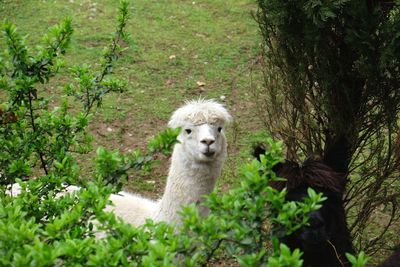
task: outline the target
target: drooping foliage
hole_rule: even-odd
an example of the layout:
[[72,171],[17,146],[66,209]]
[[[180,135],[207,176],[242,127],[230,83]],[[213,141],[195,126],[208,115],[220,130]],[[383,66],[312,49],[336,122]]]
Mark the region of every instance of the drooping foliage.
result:
[[[352,1],[344,0],[322,1],[313,0],[291,1],[258,0],[258,10],[256,18],[260,28],[264,44],[263,65],[265,83],[262,89],[254,90],[258,100],[259,112],[268,130],[275,136],[284,140],[287,147],[287,159],[299,161],[307,157],[320,158],[336,171],[348,175],[348,190],[345,197],[347,213],[351,222],[350,226],[358,248],[363,248],[369,253],[373,253],[385,243],[385,237],[399,216],[397,209],[398,195],[398,185],[396,181],[399,174],[400,166],[395,140],[399,135],[400,93],[400,41],[398,33],[400,28],[400,3],[396,1]],[[389,214],[388,219],[377,226],[381,231],[371,236],[366,234],[376,212],[383,212]]]

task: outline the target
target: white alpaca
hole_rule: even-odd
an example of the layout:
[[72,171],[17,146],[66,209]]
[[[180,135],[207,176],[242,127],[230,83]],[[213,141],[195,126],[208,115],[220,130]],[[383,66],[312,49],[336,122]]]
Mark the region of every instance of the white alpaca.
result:
[[[232,119],[227,110],[220,104],[211,100],[199,100],[189,102],[174,112],[168,124],[172,128],[183,128],[178,137],[178,142],[174,147],[166,187],[162,198],[158,202],[125,192],[109,196],[114,206],[109,206],[105,209],[110,210],[130,224],[137,226],[144,224],[147,219],[179,224],[180,220],[178,213],[181,209],[182,205],[197,204],[201,215],[206,215],[207,209],[201,205],[202,196],[209,194],[213,190],[216,181],[221,172],[223,162],[226,156],[227,148],[226,138],[223,129],[224,125]],[[20,193],[20,184],[14,184],[11,192],[15,195]],[[77,186],[71,186],[66,189],[67,193],[79,190]]]
[[[160,200],[156,202],[142,197],[124,192],[118,195],[113,194],[110,198],[114,205],[110,209],[127,222],[137,226],[143,224],[149,217],[155,221],[164,221],[170,223],[179,223],[180,219],[178,213],[183,205],[187,205],[193,203],[200,204],[202,201],[202,196],[208,194],[213,190],[216,180],[220,175],[223,162],[226,156],[227,146],[226,139],[223,130],[224,125],[232,119],[227,110],[220,104],[211,100],[198,100],[189,102],[184,106],[175,111],[169,122],[169,127],[176,128],[181,126],[182,130],[178,138],[179,143],[175,145],[173,150],[170,169],[164,194]],[[200,215],[206,215],[207,209],[199,204]]]

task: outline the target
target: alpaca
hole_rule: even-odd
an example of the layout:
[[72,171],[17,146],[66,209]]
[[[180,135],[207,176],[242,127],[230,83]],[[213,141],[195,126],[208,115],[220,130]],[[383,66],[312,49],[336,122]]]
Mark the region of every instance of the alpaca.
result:
[[180,142],[174,145],[166,187],[162,198],[158,201],[149,200],[136,195],[125,192],[111,195],[110,199],[114,205],[109,208],[126,221],[136,226],[144,224],[146,219],[150,218],[157,222],[162,221],[179,224],[180,219],[179,212],[182,206],[194,203],[198,205],[200,214],[204,216],[209,211],[201,204],[203,196],[209,194],[214,188],[216,181],[220,174],[227,151],[227,144],[223,129],[224,125],[232,119],[227,110],[220,104],[211,100],[198,100],[189,102],[174,112],[168,124],[172,128],[183,128],[177,139]]
[[[307,188],[312,187],[316,192],[321,192],[328,198],[322,204],[322,208],[309,214],[309,225],[302,228],[292,234],[281,239],[282,242],[292,249],[298,248],[304,253],[302,257],[304,261],[303,266],[319,267],[350,266],[350,264],[345,256],[345,252],[354,253],[350,233],[348,229],[342,199],[345,188],[345,179],[322,161],[308,159],[300,166],[296,163],[291,161],[287,161],[277,164],[273,169],[277,175],[287,179],[284,181],[275,181],[270,183],[271,187],[280,190],[286,188],[288,192],[286,196],[286,201],[301,201],[308,196],[307,192]],[[258,159],[263,150],[258,148],[254,150],[254,154]]]
[[[113,205],[105,207],[107,211],[112,211],[127,222],[135,226],[143,225],[148,218],[156,222],[163,221],[169,223],[180,224],[179,212],[182,206],[194,203],[198,206],[200,215],[204,216],[209,212],[207,208],[201,205],[203,196],[209,194],[214,188],[217,179],[220,175],[223,163],[227,153],[227,143],[223,127],[233,119],[223,105],[212,100],[205,100],[201,99],[188,102],[174,112],[168,124],[172,128],[183,128],[177,138],[179,142],[174,147],[166,187],[162,198],[157,201],[147,199],[137,195],[122,191],[118,194],[111,194],[110,199]],[[14,184],[8,194],[18,195],[21,189],[20,184]],[[75,186],[70,186],[66,188],[66,192],[72,192],[80,189]]]

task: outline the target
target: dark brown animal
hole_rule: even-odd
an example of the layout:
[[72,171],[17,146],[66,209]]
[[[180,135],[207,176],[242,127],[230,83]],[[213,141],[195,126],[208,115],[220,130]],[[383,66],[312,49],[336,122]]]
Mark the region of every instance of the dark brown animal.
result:
[[[278,176],[286,178],[286,181],[272,182],[271,186],[276,189],[281,190],[285,187],[288,192],[286,199],[289,201],[301,201],[308,196],[307,191],[309,187],[313,188],[316,192],[321,192],[328,198],[323,203],[322,208],[309,214],[309,226],[303,227],[294,233],[281,239],[282,242],[289,246],[292,250],[298,248],[304,253],[302,257],[304,261],[303,266],[320,267],[335,267],[350,266],[350,264],[345,256],[346,252],[354,254],[350,233],[347,226],[346,218],[342,200],[346,182],[344,176],[336,172],[322,161],[311,160],[307,160],[301,165],[291,161],[286,161],[275,166],[274,170]],[[253,152],[257,158],[262,152],[259,148]]]

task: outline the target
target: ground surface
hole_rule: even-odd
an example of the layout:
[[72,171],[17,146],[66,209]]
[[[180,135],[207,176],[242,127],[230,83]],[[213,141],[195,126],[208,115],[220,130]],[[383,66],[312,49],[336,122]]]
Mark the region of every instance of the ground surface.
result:
[[[186,100],[202,97],[218,99],[224,103],[234,116],[235,121],[227,130],[229,145],[229,156],[219,186],[224,190],[237,181],[237,165],[247,159],[253,133],[261,129],[259,120],[255,118],[250,91],[260,75],[252,71],[256,65],[260,44],[257,25],[251,15],[256,9],[255,2],[248,0],[225,1],[221,0],[193,1],[179,1],[137,0],[130,3],[131,16],[127,30],[131,36],[131,47],[116,65],[115,76],[129,82],[126,91],[120,94],[108,95],[94,117],[90,129],[95,137],[94,148],[101,146],[126,152],[136,148],[144,148],[148,140],[159,131],[165,128],[171,113]],[[107,45],[115,28],[117,1],[109,0],[70,0],[56,1],[0,0],[0,16],[16,24],[19,32],[27,36],[27,44],[32,46],[40,43],[40,39],[49,27],[57,23],[67,16],[73,19],[74,32],[71,45],[66,55],[66,65],[59,75],[41,89],[40,95],[51,98],[56,106],[63,88],[69,81],[68,67],[78,64],[90,64],[95,68],[100,57],[103,47]],[[165,157],[151,175],[133,174],[126,186],[128,190],[138,192],[146,196],[157,197],[162,193],[169,163]],[[81,159],[83,167],[90,176],[92,154]],[[78,110],[79,104],[74,104]]]

